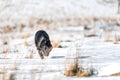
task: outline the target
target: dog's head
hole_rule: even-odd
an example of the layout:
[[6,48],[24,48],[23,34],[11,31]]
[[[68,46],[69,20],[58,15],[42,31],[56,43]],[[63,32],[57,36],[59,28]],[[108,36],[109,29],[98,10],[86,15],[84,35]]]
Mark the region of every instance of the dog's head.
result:
[[45,31],[41,30],[39,31],[37,31],[35,35],[35,43],[40,56],[43,60],[44,56],[49,56],[49,54],[53,47],[52,46],[48,35]]

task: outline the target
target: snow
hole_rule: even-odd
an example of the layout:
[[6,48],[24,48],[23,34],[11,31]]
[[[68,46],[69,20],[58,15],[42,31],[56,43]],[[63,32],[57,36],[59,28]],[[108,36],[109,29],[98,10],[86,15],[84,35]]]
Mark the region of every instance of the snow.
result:
[[[71,57],[67,55],[71,55],[69,54],[75,55],[72,53],[76,53],[75,43],[78,44],[79,42],[81,50],[79,51],[81,52],[80,55],[81,56],[80,59],[82,61],[82,65],[84,65],[84,67],[88,66],[89,63],[91,63],[96,70],[97,68],[98,74],[97,76],[110,76],[112,74],[116,73],[120,71],[119,66],[120,68],[119,61],[120,63],[119,56],[119,48],[120,44],[116,44],[118,45],[108,42],[109,43],[104,42],[96,37],[92,37],[94,38],[86,38],[79,40],[78,40],[75,42],[69,42],[69,43],[71,47],[61,48],[53,48],[53,49],[50,54],[49,57],[42,61],[39,57],[37,53],[33,55],[32,59],[26,59],[26,55],[29,55],[30,51],[30,48],[32,49],[32,47],[28,47],[22,45],[18,42],[21,47],[18,48],[23,50],[25,51],[20,51],[19,53],[15,54],[14,52],[11,53],[6,55],[5,58],[6,58],[5,61],[7,63],[5,68],[9,70],[11,65],[12,65],[11,62],[12,64],[15,60],[18,70],[19,68],[18,73],[23,73],[22,70],[26,71],[38,69],[36,70],[39,71],[43,70],[44,73],[42,74],[48,74],[46,75],[42,75],[41,79],[47,80],[49,78],[51,80],[61,79],[65,80],[67,79],[71,80],[75,79],[76,80],[80,78],[67,78],[67,77],[63,75],[63,71],[65,67],[66,56],[67,57]],[[4,58],[2,63],[0,60],[0,64],[4,64]],[[12,44],[14,45],[18,45],[16,42]],[[5,54],[1,54],[0,58],[1,57],[5,55]],[[64,42],[63,46],[64,45],[69,44]],[[2,69],[2,65],[0,68]],[[48,72],[49,73],[47,73],[46,72],[47,70]],[[52,73],[49,72],[53,71]],[[17,56],[19,54],[18,58]],[[27,75],[29,73],[28,71]],[[33,38],[28,38],[31,39]],[[90,79],[92,78],[87,78]],[[92,60],[92,64],[91,62]],[[82,79],[84,79],[83,77]],[[99,79],[98,77],[97,79]],[[25,65],[27,66],[24,66]],[[57,72],[54,72],[55,71]]]
[[107,76],[111,75],[115,73],[119,73],[120,71],[120,64],[118,63],[111,63],[111,64],[104,67],[100,70],[99,71],[98,77],[99,76]]
[[[119,77],[112,77],[109,75],[120,72],[119,66],[120,61],[119,57],[120,48],[119,50],[120,44],[113,44],[113,42],[105,42],[103,36],[100,39],[98,36],[94,37],[83,37],[83,32],[84,32],[80,27],[76,27],[76,29],[72,29],[64,28],[59,30],[58,28],[57,32],[53,32],[55,33],[49,31],[50,34],[54,36],[54,40],[56,36],[57,37],[61,38],[62,42],[60,44],[61,46],[65,46],[67,47],[59,48],[53,48],[53,49],[50,53],[50,55],[43,60],[41,60],[34,45],[34,35],[31,36],[31,37],[24,39],[9,39],[9,42],[13,42],[9,44],[10,49],[10,53],[9,51],[6,56],[6,54],[1,54],[0,56],[1,62],[0,60],[1,67],[0,65],[0,70],[3,70],[3,66],[5,66],[6,71],[11,71],[12,67],[16,66],[17,68],[18,69],[14,71],[16,74],[16,78],[18,79],[20,75],[22,79],[23,75],[25,75],[28,80],[31,78],[30,73],[31,75],[31,71],[35,71],[36,78],[39,78],[43,80],[49,80],[47,79],[54,80],[60,80],[58,79],[67,80],[79,80],[79,77],[67,77],[64,75],[65,63],[70,60],[71,61],[73,61],[74,56],[76,52],[76,46],[80,47],[80,51],[79,49],[80,54],[79,57],[78,57],[81,63],[80,65],[81,65],[85,68],[91,67],[91,66],[96,70],[98,74],[94,76],[86,78],[80,78],[84,80],[89,80],[94,79],[92,80],[100,79],[98,80],[108,79],[106,80],[115,79],[119,79]],[[23,44],[25,40],[26,41],[31,45],[26,46]],[[64,36],[68,37],[66,39],[60,35],[62,34],[67,34]],[[72,38],[75,40],[71,40],[71,35],[68,33],[73,33]],[[79,36],[79,40],[77,36],[77,34],[82,34],[80,35],[78,35]],[[6,49],[9,47],[5,47]],[[68,32],[65,31],[67,30]]]

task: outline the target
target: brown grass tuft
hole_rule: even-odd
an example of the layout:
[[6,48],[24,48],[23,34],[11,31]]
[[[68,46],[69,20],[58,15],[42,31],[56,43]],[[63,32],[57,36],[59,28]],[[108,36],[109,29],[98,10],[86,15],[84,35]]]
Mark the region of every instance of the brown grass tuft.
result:
[[57,40],[59,41],[52,40],[53,49],[54,48],[59,48],[60,46],[60,44],[61,40]]
[[115,73],[110,76],[120,76],[120,72],[116,73]]
[[77,74],[75,73],[74,72],[70,70],[66,70],[64,73],[64,75],[69,76],[75,76]]
[[114,40],[114,44],[118,44],[119,42],[119,38],[117,34],[116,33],[115,31]]
[[86,70],[85,71],[79,68],[78,65],[79,64],[71,64],[68,70],[65,70],[64,75],[68,76],[72,76],[85,77],[89,77],[90,76],[90,72]]
[[0,71],[0,74],[5,74],[5,71]]
[[89,73],[89,71],[83,71],[79,70],[76,74],[76,76],[81,77],[86,77],[90,76]]
[[78,68],[78,64],[74,63],[75,64],[71,64],[69,70],[75,71],[76,72]]
[[28,42],[25,41],[23,44],[25,46],[29,46]]
[[3,28],[3,33],[6,33],[13,32],[13,28],[8,25]]
[[71,64],[69,68],[67,69],[69,70],[65,70],[64,75],[69,76],[76,76],[76,73],[78,69],[78,64]]

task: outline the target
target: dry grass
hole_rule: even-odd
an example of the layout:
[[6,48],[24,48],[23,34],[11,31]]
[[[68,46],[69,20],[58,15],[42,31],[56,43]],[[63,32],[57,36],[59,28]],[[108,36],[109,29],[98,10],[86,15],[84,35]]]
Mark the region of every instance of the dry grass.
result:
[[54,49],[55,48],[59,48],[61,40],[56,40],[55,42],[55,39],[52,39],[51,41]]
[[[30,18],[25,21],[24,20],[14,21],[16,20],[10,21],[11,20],[6,21],[2,21],[2,22],[0,20],[1,23],[3,23],[5,24],[1,26],[3,26],[3,27],[1,31],[1,32],[6,33],[17,31],[17,32],[20,31],[18,32],[23,32],[26,27],[28,27],[32,29],[36,27],[40,28],[44,28],[42,26],[46,27],[48,29],[53,29],[53,27],[55,28],[68,26],[72,26],[85,25],[89,25],[93,24],[97,21],[102,21],[106,23],[106,24],[110,24],[114,26],[120,26],[119,19],[120,18],[106,17],[99,17],[95,16],[91,17],[86,17],[82,18],[84,17],[70,18],[68,17],[56,19],[55,20],[53,19],[46,19],[38,18],[31,16]],[[38,25],[40,26],[35,26]]]
[[56,48],[60,47],[59,46],[59,42],[55,42],[57,43],[53,43],[53,47]]
[[75,73],[74,72],[70,70],[66,70],[64,73],[65,76],[75,76],[77,74]]
[[68,70],[65,70],[64,75],[69,76],[76,76],[76,75],[78,68],[78,64],[71,64]]
[[116,73],[115,73],[110,76],[120,76],[120,72]]
[[[65,62],[65,68],[66,66],[64,73],[64,75],[72,77],[71,76],[85,77],[88,77],[95,74],[93,74],[93,71],[94,73],[93,68],[90,68],[86,70],[87,69],[83,69],[85,68],[81,65],[80,65],[79,61],[80,63],[81,61],[80,62],[78,57],[81,53],[81,47],[80,42],[77,42],[73,45],[75,45],[76,51],[74,54],[75,56],[72,60],[72,61],[69,62],[67,66],[67,63],[68,61]],[[68,52],[70,55],[70,53],[73,54],[73,53],[70,52],[71,48],[70,49]],[[73,47],[72,46],[72,48],[73,48]]]
[[26,41],[22,44],[25,46],[29,46],[28,42]]
[[76,62],[75,64],[71,64],[69,70],[71,70],[75,72],[77,72],[78,66],[78,64]]
[[114,44],[118,44],[119,42],[119,38],[117,34],[116,33],[115,31],[114,40]]
[[3,33],[6,33],[13,32],[13,28],[8,25],[3,28]]
[[64,75],[72,77],[71,76],[86,77],[89,77],[90,76],[90,72],[86,70],[86,71],[79,69],[76,64],[72,64],[69,69],[70,70],[65,70]]
[[0,71],[0,74],[5,74],[5,71]]
[[76,75],[76,76],[81,77],[89,77],[90,75],[88,71],[82,71],[84,72],[78,71]]
[[90,72],[86,70],[84,70],[81,68],[79,68],[77,63],[73,64],[71,64],[69,68],[67,69],[69,70],[65,70],[64,75],[67,76],[71,77],[72,76],[85,77],[89,77],[90,76]]
[[105,36],[105,42],[112,42],[111,37],[111,31],[106,31],[104,32]]

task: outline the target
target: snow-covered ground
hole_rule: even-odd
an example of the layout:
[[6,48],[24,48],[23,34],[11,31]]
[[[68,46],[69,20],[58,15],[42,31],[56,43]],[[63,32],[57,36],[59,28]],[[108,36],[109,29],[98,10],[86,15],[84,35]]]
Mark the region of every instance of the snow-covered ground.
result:
[[[73,60],[74,57],[69,55],[73,54],[74,55],[76,49],[74,45],[76,42],[80,45],[80,51],[79,60],[82,66],[86,68],[86,67],[91,66],[97,71],[97,74],[95,76],[91,77],[84,77],[80,79],[85,80],[92,80],[90,79],[97,80],[101,80],[105,79],[109,80],[114,79],[119,79],[120,77],[110,77],[112,74],[120,72],[119,66],[120,61],[119,57],[120,48],[119,50],[120,44],[115,44],[112,42],[106,42],[103,40],[105,39],[98,36],[94,37],[83,37],[83,29],[80,29],[80,27],[78,27],[78,30],[74,29],[68,27],[63,30],[59,29],[57,30],[56,34],[57,35],[59,36],[58,39],[61,38],[62,42],[58,45],[62,45],[60,46],[64,48],[53,48],[53,49],[50,54],[46,59],[42,60],[40,58],[38,54],[34,45],[34,38],[33,36],[29,38],[23,39],[12,39],[8,41],[11,42],[9,46],[10,50],[6,53],[1,53],[0,56],[1,61],[0,62],[1,66],[0,67],[0,71],[5,70],[6,72],[5,76],[9,75],[10,73],[14,73],[17,80],[25,79],[26,80],[34,79],[35,80],[39,79],[44,80],[49,80],[47,79],[54,80],[79,80],[79,77],[67,77],[64,75],[65,65],[67,62],[65,61]],[[31,45],[27,45],[23,44],[25,40],[26,42],[27,40],[28,44],[33,44]],[[4,47],[5,49],[2,48],[1,52],[7,49],[6,44]],[[51,36],[54,35],[52,31],[50,32]],[[72,38],[71,35],[69,33],[73,33]],[[77,36],[79,37],[76,37],[76,34],[81,34]],[[70,58],[68,60],[65,58],[68,58],[68,57]],[[0,76],[2,79],[2,73]],[[64,37],[62,37],[63,33],[64,35]],[[73,38],[72,40],[70,39]]]

